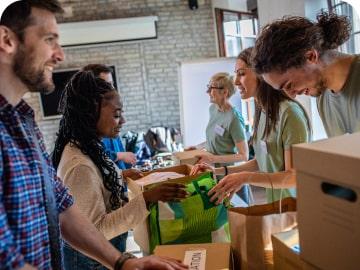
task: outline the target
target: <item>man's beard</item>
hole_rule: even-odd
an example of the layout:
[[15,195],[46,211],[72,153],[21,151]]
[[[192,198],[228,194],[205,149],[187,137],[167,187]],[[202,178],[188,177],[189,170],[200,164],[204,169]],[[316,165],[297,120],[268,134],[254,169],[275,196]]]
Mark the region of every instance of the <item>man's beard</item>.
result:
[[54,84],[52,80],[46,80],[44,70],[37,70],[33,67],[34,59],[32,52],[26,52],[23,45],[19,45],[18,51],[15,56],[13,68],[14,72],[27,87],[30,92],[38,92],[46,94],[51,93],[55,88]]
[[316,93],[311,96],[318,97],[324,93],[327,89],[326,82],[323,77],[322,79],[322,76],[315,86],[316,92]]

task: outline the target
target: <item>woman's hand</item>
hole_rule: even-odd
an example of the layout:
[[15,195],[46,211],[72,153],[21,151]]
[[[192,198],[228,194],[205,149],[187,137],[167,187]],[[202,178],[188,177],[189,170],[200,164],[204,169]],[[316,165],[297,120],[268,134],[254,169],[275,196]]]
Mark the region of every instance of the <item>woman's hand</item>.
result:
[[205,154],[199,154],[194,157],[197,157],[198,159],[197,164],[204,163],[213,164],[214,162],[214,158],[216,157],[212,154],[208,153],[203,153]]
[[188,195],[185,189],[185,185],[181,184],[173,183],[165,183],[151,189],[147,191],[143,192],[144,199],[146,203],[154,203],[160,201],[166,202],[173,201],[178,201],[185,198]]
[[214,187],[207,193],[210,197],[210,201],[216,201],[216,204],[220,204],[225,198],[231,198],[234,194],[236,192],[245,184],[246,184],[249,176],[249,172],[242,172],[238,173],[234,173],[226,176]]
[[194,165],[190,172],[190,175],[194,175],[204,172],[209,171],[213,172],[214,175],[215,173],[215,168],[212,166],[206,163],[202,163]]
[[122,170],[122,174],[125,179],[128,177],[134,180],[144,177],[144,176],[141,172],[141,171],[137,169],[131,168],[132,169]]
[[118,152],[117,155],[117,159],[129,164],[134,165],[136,164],[137,160],[136,155],[134,153],[130,152]]
[[194,146],[191,146],[186,148],[185,147],[184,151],[189,151],[198,149]]

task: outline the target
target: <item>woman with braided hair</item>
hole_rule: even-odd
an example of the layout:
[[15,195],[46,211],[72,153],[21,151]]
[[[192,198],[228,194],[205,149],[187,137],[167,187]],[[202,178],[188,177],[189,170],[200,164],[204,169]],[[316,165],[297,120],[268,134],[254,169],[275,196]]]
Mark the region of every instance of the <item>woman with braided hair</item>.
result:
[[[113,245],[123,252],[125,248],[126,232],[142,222],[148,216],[147,204],[153,202],[174,200],[183,198],[187,195],[182,185],[174,184],[165,184],[144,193],[139,193],[129,201],[124,180],[125,176],[129,176],[135,172],[131,170],[121,171],[107,155],[101,142],[102,137],[113,137],[117,136],[124,122],[121,99],[118,93],[114,87],[102,79],[94,77],[92,71],[80,71],[74,75],[66,87],[60,103],[60,109],[63,115],[61,121],[53,155],[53,162],[59,176],[69,188],[75,198],[80,209],[95,225]],[[65,265],[67,269],[102,269],[98,263],[83,255],[65,243],[64,251]],[[129,191],[133,187],[128,183]]]

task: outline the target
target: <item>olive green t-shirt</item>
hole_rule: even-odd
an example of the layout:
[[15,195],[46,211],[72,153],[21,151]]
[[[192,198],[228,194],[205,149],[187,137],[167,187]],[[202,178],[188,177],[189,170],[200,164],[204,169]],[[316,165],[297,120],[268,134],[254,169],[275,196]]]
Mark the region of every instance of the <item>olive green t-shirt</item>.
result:
[[335,93],[330,90],[326,90],[322,95],[317,98],[317,104],[318,110],[328,137],[332,137],[342,135],[346,133],[352,133],[360,131],[360,57],[356,56],[350,68],[350,71],[346,82],[340,93]]
[[225,155],[236,154],[237,150],[236,143],[246,140],[245,131],[244,121],[239,111],[232,107],[229,111],[223,112],[219,111],[216,105],[212,104],[209,109],[210,117],[206,130],[206,150],[211,153],[217,155]]
[[[258,163],[259,171],[264,172],[268,172],[270,173],[284,171],[285,169],[285,162],[284,151],[289,149],[294,144],[309,142],[311,132],[309,131],[308,126],[307,119],[303,110],[298,104],[292,101],[283,101],[280,105],[279,118],[275,128],[270,132],[269,136],[265,139],[262,138],[264,133],[266,120],[266,114],[262,111],[260,118],[258,128],[258,132],[253,144],[254,145],[255,157]],[[281,189],[274,189],[273,193],[270,188],[266,190],[268,203],[274,200],[279,200],[280,198]],[[282,198],[291,196],[295,198],[296,194],[295,189],[283,189],[282,194]]]

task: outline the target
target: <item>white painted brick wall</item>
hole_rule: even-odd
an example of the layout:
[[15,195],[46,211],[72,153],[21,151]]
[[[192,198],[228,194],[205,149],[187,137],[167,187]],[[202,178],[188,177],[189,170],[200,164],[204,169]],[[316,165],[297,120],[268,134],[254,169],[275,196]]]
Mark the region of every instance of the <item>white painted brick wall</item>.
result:
[[[212,13],[210,0],[206,0],[196,11],[189,10],[187,0],[89,0],[85,1],[77,0],[61,0],[63,6],[72,8],[72,16],[65,16],[58,21],[80,21],[154,15],[160,17],[157,24],[158,34],[158,39],[127,42],[123,42],[87,47],[65,48],[66,60],[59,68],[78,68],[90,63],[102,63],[116,66],[117,84],[124,101],[125,116],[127,121],[123,130],[145,131],[152,126],[161,125],[179,128],[180,124],[178,88],[178,63],[183,60],[198,59],[216,57],[216,47]],[[38,94],[28,94],[26,99],[36,112],[36,119],[44,135],[48,150],[52,151],[59,120],[43,120],[40,110]]]

